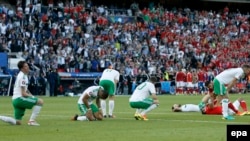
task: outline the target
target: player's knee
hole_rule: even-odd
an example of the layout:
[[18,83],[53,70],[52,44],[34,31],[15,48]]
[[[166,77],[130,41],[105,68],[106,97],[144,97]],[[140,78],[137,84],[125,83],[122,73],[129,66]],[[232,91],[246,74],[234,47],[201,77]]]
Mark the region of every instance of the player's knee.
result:
[[115,96],[113,95],[109,95],[109,100],[114,100]]
[[230,101],[227,99],[222,99],[222,103],[228,103]]
[[244,100],[244,99],[240,97],[241,98],[238,98],[239,103],[240,102]]
[[44,103],[43,99],[38,99],[37,105],[38,105],[42,106]]

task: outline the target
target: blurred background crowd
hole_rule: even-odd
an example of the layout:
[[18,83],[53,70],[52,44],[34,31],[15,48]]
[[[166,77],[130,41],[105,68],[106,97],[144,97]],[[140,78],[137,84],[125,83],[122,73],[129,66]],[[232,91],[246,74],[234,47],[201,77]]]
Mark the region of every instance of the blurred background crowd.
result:
[[[72,0],[58,1],[48,0],[47,5],[43,5],[40,0],[30,0],[25,3],[21,1],[14,7],[6,4],[0,4],[0,52],[15,53],[29,62],[32,70],[39,69],[39,72],[32,73],[31,77],[35,77],[34,83],[36,83],[36,78],[39,78],[39,84],[43,85],[42,91],[43,95],[46,83],[55,83],[55,90],[60,89],[60,84],[58,76],[58,72],[69,72],[73,73],[90,72],[101,72],[110,65],[121,73],[121,83],[122,87],[129,86],[128,94],[132,92],[133,82],[139,83],[146,80],[151,75],[156,75],[160,81],[175,81],[176,73],[184,69],[191,72],[205,71],[208,76],[214,76],[226,68],[238,67],[250,61],[249,17],[249,13],[244,13],[239,10],[230,11],[230,7],[226,5],[219,10],[215,11],[206,9],[202,10],[191,9],[187,7],[181,8],[175,7],[167,9],[159,3],[155,3],[151,2],[147,7],[142,7],[135,1],[131,2],[130,7],[127,8],[110,5],[96,5],[90,0]],[[246,86],[249,80],[245,78],[244,82]],[[111,19],[116,16],[121,18]],[[207,76],[207,80],[212,79]],[[124,94],[123,90],[119,93]]]

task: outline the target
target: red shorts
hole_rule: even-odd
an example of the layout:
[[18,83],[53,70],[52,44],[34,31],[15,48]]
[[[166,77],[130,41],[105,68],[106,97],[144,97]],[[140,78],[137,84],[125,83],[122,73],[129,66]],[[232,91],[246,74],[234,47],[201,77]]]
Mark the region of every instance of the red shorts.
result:
[[212,115],[221,115],[222,113],[222,106],[217,106],[213,108],[206,107],[205,110],[205,114]]

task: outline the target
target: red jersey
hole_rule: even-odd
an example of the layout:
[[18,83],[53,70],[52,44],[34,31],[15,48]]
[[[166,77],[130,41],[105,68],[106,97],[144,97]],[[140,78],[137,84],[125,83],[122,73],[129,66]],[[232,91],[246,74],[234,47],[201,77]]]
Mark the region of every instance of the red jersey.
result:
[[191,72],[187,72],[186,77],[187,78],[186,81],[188,82],[192,82],[192,76]]
[[211,108],[207,106],[206,106],[205,110],[205,114],[212,115],[221,115],[222,113],[222,106],[218,106]]
[[206,80],[206,75],[205,77],[206,73],[203,71],[199,71],[198,74],[198,81],[201,82],[205,82]]
[[185,81],[185,76],[186,76],[184,72],[180,71],[176,73],[176,81]]

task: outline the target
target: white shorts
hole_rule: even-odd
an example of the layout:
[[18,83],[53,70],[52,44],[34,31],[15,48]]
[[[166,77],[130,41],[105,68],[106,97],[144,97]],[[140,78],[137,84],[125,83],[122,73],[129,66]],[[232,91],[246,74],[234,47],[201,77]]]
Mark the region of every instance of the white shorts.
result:
[[181,81],[176,81],[176,86],[177,88],[184,87],[185,86],[185,82]]
[[193,87],[193,83],[191,82],[187,82],[187,88],[192,88]]
[[193,83],[193,87],[198,88],[198,83]]

